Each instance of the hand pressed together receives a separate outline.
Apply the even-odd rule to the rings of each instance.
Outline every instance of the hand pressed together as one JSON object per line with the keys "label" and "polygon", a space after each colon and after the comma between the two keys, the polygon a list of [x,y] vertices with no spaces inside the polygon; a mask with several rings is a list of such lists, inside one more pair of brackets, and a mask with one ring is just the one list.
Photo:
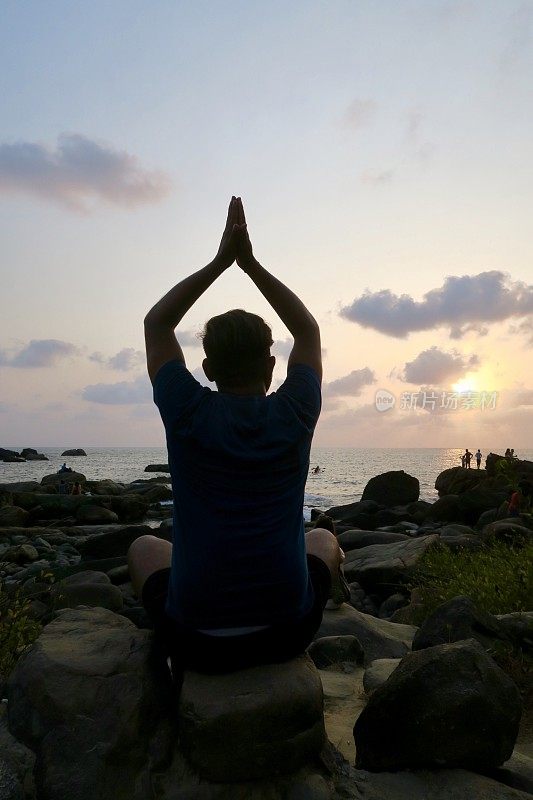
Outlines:
{"label": "hand pressed together", "polygon": [[235,260],[239,267],[244,270],[252,263],[254,257],[252,247],[248,233],[242,200],[233,196],[229,205],[226,225],[217,254],[216,260],[226,268],[232,265]]}

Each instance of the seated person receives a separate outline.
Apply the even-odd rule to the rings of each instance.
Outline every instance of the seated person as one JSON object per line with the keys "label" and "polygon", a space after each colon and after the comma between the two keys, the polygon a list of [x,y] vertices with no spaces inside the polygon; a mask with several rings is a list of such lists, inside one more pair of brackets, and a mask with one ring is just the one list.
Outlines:
{"label": "seated person", "polygon": [[[179,283],[153,307],[144,320],[148,369],[154,388],[154,397],[165,427],[174,499],[173,544],[153,536],[142,536],[133,543],[128,554],[132,584],[153,620],[157,638],[171,658],[173,676],[178,685],[185,666],[205,672],[227,671],[290,659],[307,649],[321,623],[323,609],[332,591],[348,596],[341,572],[342,553],[332,532],[323,529],[304,532],[303,503],[312,437],[320,411],[322,370],[319,326],[299,298],[258,263],[253,254],[240,198],[232,198],[225,231],[215,260]],[[173,332],[191,306],[236,260],[295,337],[284,384],[268,396],[275,360],[270,354],[272,331],[259,316],[238,309],[210,319],[205,327],[203,368],[208,379],[216,382],[218,392],[202,386],[186,368],[183,352]]]}

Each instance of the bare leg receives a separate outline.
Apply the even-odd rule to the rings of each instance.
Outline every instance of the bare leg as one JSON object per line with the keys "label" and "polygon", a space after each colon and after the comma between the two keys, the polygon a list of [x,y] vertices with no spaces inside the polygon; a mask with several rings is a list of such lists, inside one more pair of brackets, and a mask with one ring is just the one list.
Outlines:
{"label": "bare leg", "polygon": [[172,545],[167,541],[152,535],[143,535],[132,543],[128,551],[128,561],[129,571],[133,588],[137,596],[141,597],[144,584],[148,577],[158,570],[171,567]]}
{"label": "bare leg", "polygon": [[320,558],[326,565],[329,569],[332,581],[331,597],[335,605],[340,605],[344,600],[348,599],[341,567],[345,557],[344,553],[340,547],[334,534],[327,530],[322,528],[316,528],[307,532],[305,536],[306,546],[306,552]]}

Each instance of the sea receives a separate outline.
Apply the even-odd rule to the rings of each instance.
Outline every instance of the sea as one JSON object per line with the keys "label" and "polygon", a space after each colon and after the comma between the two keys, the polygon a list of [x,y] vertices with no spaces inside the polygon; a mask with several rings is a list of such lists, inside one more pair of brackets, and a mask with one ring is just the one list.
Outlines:
{"label": "sea", "polygon": [[[304,504],[304,517],[309,520],[312,508],[327,509],[333,506],[350,503],[359,500],[366,484],[371,477],[390,470],[403,470],[419,479],[421,499],[432,502],[438,498],[434,486],[436,478],[445,468],[460,466],[462,450],[455,448],[334,448],[314,447],[311,452],[311,469],[307,480]],[[62,457],[63,448],[38,448],[50,461],[32,461],[21,463],[0,463],[0,483],[31,480],[40,481],[43,476],[57,471],[64,461],[75,470],[81,472],[89,480],[110,478],[118,482],[128,483],[138,479],[153,477],[156,473],[145,473],[145,467],[150,464],[160,464],[168,462],[166,448],[84,448],[87,457]],[[533,460],[533,450],[526,450],[515,453],[519,458]],[[22,446],[5,446],[20,453]],[[319,474],[313,474],[312,469],[317,466],[321,467]]]}

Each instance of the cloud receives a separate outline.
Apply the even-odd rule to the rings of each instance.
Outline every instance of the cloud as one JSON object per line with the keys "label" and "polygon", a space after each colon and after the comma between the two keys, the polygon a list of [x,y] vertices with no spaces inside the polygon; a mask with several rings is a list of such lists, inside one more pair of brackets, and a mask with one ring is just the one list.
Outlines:
{"label": "cloud", "polygon": [[368,99],[355,98],[346,111],[344,117],[344,124],[352,129],[357,130],[369,123],[375,115],[376,111],[376,103],[372,99]]}
{"label": "cloud", "polygon": [[510,326],[510,333],[515,334],[525,335],[529,345],[533,346],[533,316],[522,320],[519,324]]}
{"label": "cloud", "polygon": [[402,380],[412,384],[444,385],[460,377],[466,372],[476,368],[479,364],[479,357],[474,354],[468,358],[463,356],[455,350],[451,352],[445,352],[434,346],[423,351],[412,361],[405,364]]}
{"label": "cloud", "polygon": [[451,338],[460,338],[470,330],[484,330],[485,323],[502,321],[509,318],[523,317],[533,312],[533,286],[519,281],[511,281],[510,276],[500,271],[488,271],[473,276],[447,277],[442,286],[426,293],[421,301],[417,301],[407,294],[397,295],[388,290],[373,292],[367,291],[350,305],[341,307],[340,317],[397,338],[406,338],[411,332],[429,330],[445,326],[449,326]]}
{"label": "cloud", "polygon": [[360,175],[361,182],[372,186],[381,186],[389,184],[393,179],[395,173],[393,169],[384,169],[382,170],[369,168],[363,171]]}
{"label": "cloud", "polygon": [[132,348],[124,348],[112,357],[105,357],[101,352],[94,352],[88,357],[92,361],[98,363],[110,369],[121,371],[129,371],[143,364],[145,360],[145,356],[143,352]]}
{"label": "cloud", "polygon": [[141,166],[137,158],[124,151],[118,151],[107,145],[78,134],[61,134],[58,139],[55,149],[33,142],[0,143],[0,194],[20,193],[61,204],[72,210],[87,211],[97,200],[128,208],[160,200],[169,191],[169,180],[163,173],[148,171]]}
{"label": "cloud", "polygon": [[107,405],[126,405],[148,403],[153,401],[153,393],[151,385],[147,377],[143,374],[131,381],[124,381],[116,383],[100,383],[86,386],[82,392],[82,398],[90,402]]}
{"label": "cloud", "polygon": [[529,406],[533,406],[533,390],[524,390],[517,395],[513,403],[513,407]]}
{"label": "cloud", "polygon": [[176,337],[178,341],[181,346],[190,347],[202,347],[202,341],[200,333],[196,331],[188,330],[185,331],[179,330],[176,333]]}
{"label": "cloud", "polygon": [[356,397],[360,395],[365,386],[370,385],[376,382],[376,378],[374,372],[367,367],[353,371],[345,376],[328,383],[324,387],[324,393],[332,396],[349,397]]}
{"label": "cloud", "polygon": [[17,352],[11,355],[5,351],[0,351],[0,365],[8,366],[18,368],[33,368],[50,367],[54,366],[63,359],[69,357],[79,354],[79,349],[70,343],[53,339],[46,339],[44,340],[31,340],[27,345]]}

